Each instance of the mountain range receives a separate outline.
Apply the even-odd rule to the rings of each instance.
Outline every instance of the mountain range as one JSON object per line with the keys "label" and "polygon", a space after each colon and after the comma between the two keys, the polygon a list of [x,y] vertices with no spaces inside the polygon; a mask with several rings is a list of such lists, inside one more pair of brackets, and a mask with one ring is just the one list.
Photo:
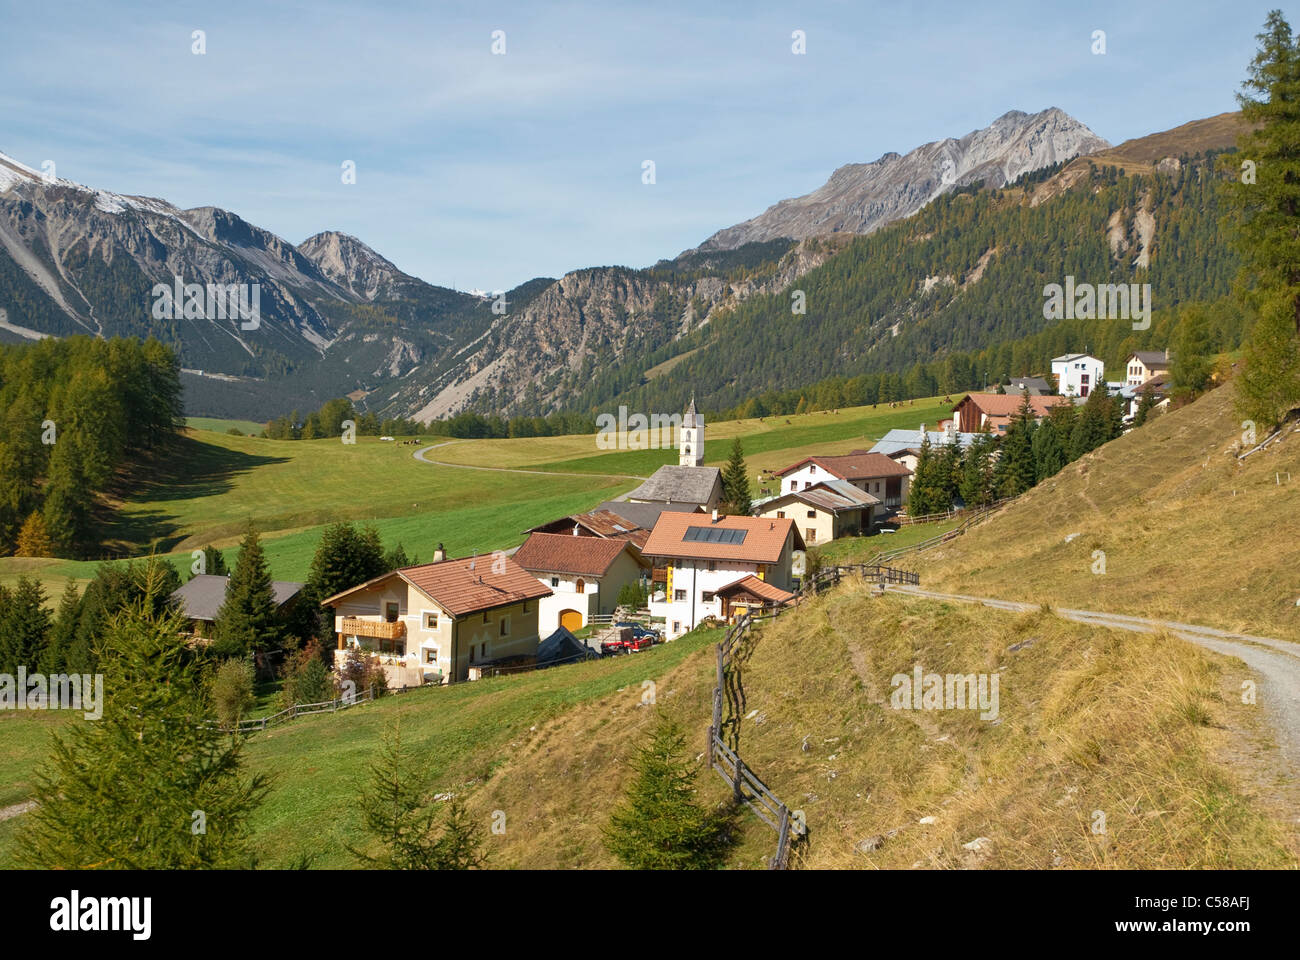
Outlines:
{"label": "mountain range", "polygon": [[[637,394],[649,383],[683,393],[697,386],[703,403],[730,401],[738,384],[685,384],[683,374],[698,378],[704,356],[727,345],[726,327],[757,304],[788,303],[792,283],[830,268],[945,197],[998,196],[1010,185],[1052,174],[1057,194],[1079,182],[1080,162],[1092,169],[1116,149],[1059,109],[1030,114],[1012,110],[981,130],[836,170],[824,186],[806,196],[780,202],[753,219],[717,232],[696,248],[645,269],[603,265],[530,281],[505,294],[505,313],[491,299],[436,286],[409,275],[355,237],[325,230],[295,245],[218,207],[180,209],[161,199],[125,196],[53,178],[0,153],[0,340],[74,334],[157,336],[178,346],[183,362],[188,413],[263,419],[346,393],[377,413],[430,419],[469,409],[510,415],[589,407]],[[234,320],[158,318],[152,290],[179,277],[187,284],[258,284],[261,316],[255,330]],[[901,327],[919,322],[917,290],[927,302],[977,281],[1000,251],[979,249],[959,282],[922,258],[886,313],[893,319],[867,336],[897,338]],[[1137,246],[1147,225],[1137,209],[1105,212],[1129,224],[1108,231]],[[758,354],[750,366],[772,372],[767,385],[788,388],[801,376]],[[1220,126],[1202,133],[1199,151],[1228,145],[1236,125],[1214,117]],[[869,363],[865,342],[844,354],[858,368]],[[909,349],[920,359],[943,344],[915,342]],[[810,321],[845,321],[825,316],[826,300]],[[899,350],[880,352],[899,363]]]}

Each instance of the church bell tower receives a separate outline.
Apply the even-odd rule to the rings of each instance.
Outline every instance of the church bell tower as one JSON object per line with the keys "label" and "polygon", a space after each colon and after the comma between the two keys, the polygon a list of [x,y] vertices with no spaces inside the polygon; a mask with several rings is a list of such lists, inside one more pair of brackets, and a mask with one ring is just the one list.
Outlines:
{"label": "church bell tower", "polygon": [[693,394],[691,402],[685,413],[679,433],[679,466],[702,467],[704,448],[704,418],[697,412]]}

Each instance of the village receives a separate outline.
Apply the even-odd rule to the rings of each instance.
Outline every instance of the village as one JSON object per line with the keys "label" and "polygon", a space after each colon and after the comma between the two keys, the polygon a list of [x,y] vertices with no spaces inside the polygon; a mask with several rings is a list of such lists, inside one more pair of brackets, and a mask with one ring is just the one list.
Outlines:
{"label": "village", "polygon": [[[984,436],[995,446],[1024,406],[1038,422],[1059,405],[1083,405],[1094,391],[1104,390],[1131,423],[1145,394],[1151,406],[1167,404],[1169,351],[1132,352],[1121,381],[1106,382],[1104,362],[1085,353],[1053,358],[1050,377],[1015,377],[992,392],[969,393],[954,404],[949,417],[933,425],[890,430],[871,447],[834,455],[810,455],[758,477],[759,497],[741,514],[726,499],[722,469],[705,465],[706,422],[692,400],[677,428],[678,463],[666,465],[621,497],[528,527],[525,541],[513,550],[452,558],[439,542],[431,562],[394,569],[319,601],[332,612],[335,669],[359,654],[376,658],[390,689],[459,682],[644,650],[708,624],[733,624],[746,615],[769,614],[793,603],[808,571],[809,552],[841,538],[877,537],[909,522],[910,485],[927,450],[966,450]],[[229,577],[200,574],[173,594],[196,637],[208,636],[224,599]],[[279,613],[295,604],[302,583],[275,581],[272,600]]]}

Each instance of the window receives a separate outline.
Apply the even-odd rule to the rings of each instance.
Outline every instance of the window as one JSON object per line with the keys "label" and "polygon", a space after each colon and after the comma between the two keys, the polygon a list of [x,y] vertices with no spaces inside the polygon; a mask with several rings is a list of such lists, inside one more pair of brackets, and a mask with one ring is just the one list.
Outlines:
{"label": "window", "polygon": [[522,605],[522,611],[525,615],[530,612],[530,601],[525,600]]}
{"label": "window", "polygon": [[713,602],[715,598],[715,593],[708,591],[704,591],[702,595],[702,599],[704,603],[709,603]]}
{"label": "window", "polygon": [[482,623],[489,623],[489,614],[488,610],[483,612]]}
{"label": "window", "polygon": [[674,601],[685,601],[687,598],[687,592],[683,589],[676,589],[674,592]]}
{"label": "window", "polygon": [[551,578],[551,585],[553,588],[559,586],[560,580],[556,575]]}
{"label": "window", "polygon": [[777,518],[785,518],[785,511],[781,510],[776,513]]}
{"label": "window", "polygon": [[405,656],[405,642],[404,638],[389,639],[385,638],[380,638],[378,642],[378,646],[381,653],[386,653],[401,656]]}
{"label": "window", "polygon": [[510,633],[510,619],[508,615],[501,617],[499,635],[502,637],[507,637]]}
{"label": "window", "polygon": [[435,646],[434,648],[424,648],[424,663],[436,665],[438,660],[438,650]]}
{"label": "window", "polygon": [[716,571],[717,567],[717,561],[708,561],[708,571]]}
{"label": "window", "polygon": [[424,611],[424,630],[434,630],[438,629],[438,613],[435,611]]}
{"label": "window", "polygon": [[815,518],[817,514],[815,509],[809,509],[807,512],[807,518]]}
{"label": "window", "polygon": [[807,527],[805,539],[807,543],[814,543],[817,538],[817,532],[815,527]]}
{"label": "window", "polygon": [[578,578],[575,583],[575,589],[577,593],[581,594],[585,593],[585,583],[582,578]]}
{"label": "window", "polygon": [[674,634],[681,632],[681,621],[673,621],[673,630]]}
{"label": "window", "polygon": [[384,616],[386,622],[392,623],[397,621],[400,607],[398,602],[389,601],[384,604]]}

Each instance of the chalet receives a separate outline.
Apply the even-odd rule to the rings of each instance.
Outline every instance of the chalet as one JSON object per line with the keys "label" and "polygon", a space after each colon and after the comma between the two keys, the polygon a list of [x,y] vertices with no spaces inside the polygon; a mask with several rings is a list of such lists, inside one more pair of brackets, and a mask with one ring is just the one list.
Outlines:
{"label": "chalet", "polygon": [[622,586],[649,580],[650,566],[633,540],[622,538],[534,532],[515,553],[512,559],[550,589],[551,595],[539,600],[538,627],[541,636],[549,637],[560,626],[574,633],[588,625],[596,615],[613,615]]}
{"label": "chalet", "polygon": [[[983,428],[996,435],[1003,435],[1021,407],[1023,396],[1006,394],[972,393],[963,398],[953,409],[953,421],[962,433],[977,433]],[[1055,405],[1069,402],[1066,398],[1059,396],[1029,396],[1028,400],[1035,418],[1041,420]]]}
{"label": "chalet", "polygon": [[504,553],[444,560],[439,549],[433,562],[394,570],[321,601],[335,610],[336,665],[352,646],[378,652],[390,683],[404,687],[424,682],[454,682],[467,679],[472,671],[508,659],[535,659],[539,638],[539,602],[553,591]]}
{"label": "chalet", "polygon": [[1168,349],[1161,351],[1139,351],[1131,353],[1126,360],[1126,385],[1139,387],[1155,378],[1167,376],[1172,368]]}
{"label": "chalet", "polygon": [[886,508],[899,507],[906,499],[909,479],[912,471],[905,466],[880,453],[857,450],[848,455],[808,457],[775,472],[781,483],[781,493],[808,489],[827,480],[843,480],[874,497]]}
{"label": "chalet", "polygon": [[[230,579],[227,575],[197,575],[172,593],[172,597],[181,613],[188,621],[190,635],[197,640],[211,640],[213,625],[224,602]],[[296,582],[272,581],[272,601],[278,613],[286,616],[297,602],[304,584]]]}
{"label": "chalet", "polygon": [[1060,395],[1086,398],[1094,387],[1104,382],[1104,362],[1097,358],[1087,354],[1067,354],[1052,359],[1051,368],[1053,376],[1056,381],[1057,391]]}
{"label": "chalet", "polygon": [[811,547],[846,535],[868,533],[874,528],[875,508],[881,505],[880,499],[863,491],[846,480],[831,479],[807,488],[767,498],[752,505],[756,515],[762,518],[794,520],[802,533],[806,545]]}
{"label": "chalet", "polygon": [[791,601],[793,552],[806,548],[793,519],[663,513],[654,527],[644,553],[656,564],[653,581],[664,589],[650,600],[651,615],[665,618],[665,635],[670,639],[683,635],[707,618],[728,619],[744,609],[777,606]]}
{"label": "chalet", "polygon": [[607,509],[598,508],[586,513],[572,514],[528,529],[525,533],[560,534],[580,537],[624,540],[629,541],[640,547],[649,536],[649,528],[644,528]]}
{"label": "chalet", "polygon": [[633,502],[668,505],[673,504],[712,509],[718,505],[722,497],[721,472],[717,467],[703,467],[705,426],[703,416],[698,413],[693,398],[682,419],[682,425],[679,431],[679,465],[663,465],[643,483],[628,494],[627,499]]}
{"label": "chalet", "polygon": [[1010,384],[1005,388],[1007,393],[1019,395],[1027,392],[1032,396],[1047,396],[1055,392],[1046,379],[1039,377],[1017,377],[1011,379]]}
{"label": "chalet", "polygon": [[928,438],[933,449],[956,441],[963,451],[974,442],[979,434],[958,432],[952,419],[944,421],[943,429],[928,432],[922,423],[920,430],[891,429],[869,451],[887,456],[915,472],[924,440]]}

